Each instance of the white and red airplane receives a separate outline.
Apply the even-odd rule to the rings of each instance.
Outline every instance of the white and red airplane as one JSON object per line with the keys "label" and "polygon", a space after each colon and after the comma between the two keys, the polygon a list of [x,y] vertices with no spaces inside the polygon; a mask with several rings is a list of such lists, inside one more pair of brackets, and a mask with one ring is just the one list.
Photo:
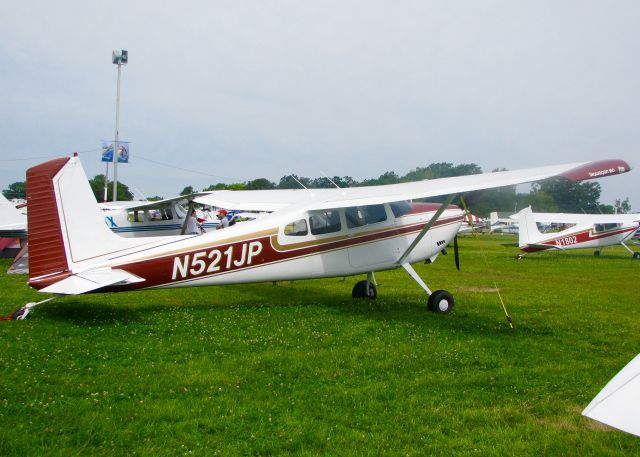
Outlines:
{"label": "white and red airplane", "polygon": [[0,257],[14,257],[20,251],[27,236],[27,216],[17,209],[14,203],[10,201],[0,192]]}
{"label": "white and red airplane", "polygon": [[[123,238],[112,233],[104,223],[79,158],[75,156],[55,159],[27,170],[30,261],[29,285],[42,292],[60,295],[74,295],[87,293],[303,279],[366,274],[368,278],[354,285],[352,297],[376,298],[374,272],[403,267],[429,296],[428,307],[435,312],[449,312],[454,306],[453,296],[445,290],[431,291],[414,270],[410,263],[427,260],[434,261],[445,247],[454,239],[464,218],[463,210],[449,204],[458,193],[535,181],[557,176],[578,180],[597,178],[627,172],[631,168],[622,159],[569,164],[380,186],[334,189],[219,192],[217,206],[251,209],[273,212],[255,220],[199,235],[137,238]],[[411,203],[414,199],[449,195],[446,204]],[[30,303],[14,313],[13,319],[23,319],[33,307],[57,297],[53,297],[38,303]],[[215,191],[209,198],[210,205],[215,198]]]}
{"label": "white and red airplane", "polygon": [[[640,226],[640,214],[620,214],[600,215],[557,213],[533,213],[530,206],[518,212],[519,228],[519,249],[527,253],[553,249],[560,250],[595,248],[595,255],[599,255],[603,247],[620,244],[636,259],[640,259],[640,252],[633,252],[624,242],[632,238]],[[548,233],[541,233],[538,228],[537,223],[542,223],[546,225],[553,223],[570,227],[560,231]],[[526,254],[520,254],[517,258],[522,258]]]}

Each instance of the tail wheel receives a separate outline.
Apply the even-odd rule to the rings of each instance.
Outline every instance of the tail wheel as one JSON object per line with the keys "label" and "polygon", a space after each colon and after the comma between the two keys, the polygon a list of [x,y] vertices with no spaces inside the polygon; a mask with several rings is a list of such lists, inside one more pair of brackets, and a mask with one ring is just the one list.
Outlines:
{"label": "tail wheel", "polygon": [[371,282],[369,282],[369,289],[367,294],[367,281],[363,280],[356,283],[353,288],[352,293],[352,298],[365,298],[374,299],[377,297],[377,293],[376,286]]}
{"label": "tail wheel", "polygon": [[448,291],[444,290],[437,290],[430,295],[428,301],[428,309],[435,313],[448,313],[452,311],[454,307],[454,300],[452,295]]}

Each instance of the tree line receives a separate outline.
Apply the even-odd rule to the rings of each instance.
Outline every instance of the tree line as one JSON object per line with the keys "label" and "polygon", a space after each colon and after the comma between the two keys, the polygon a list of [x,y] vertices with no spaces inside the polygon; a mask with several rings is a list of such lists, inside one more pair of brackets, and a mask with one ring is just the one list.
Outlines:
{"label": "tree line", "polygon": [[[589,181],[580,183],[557,177],[534,183],[528,193],[517,192],[516,186],[510,186],[465,193],[463,197],[471,212],[485,218],[491,211],[513,212],[530,205],[537,212],[598,213],[612,214],[615,206],[600,204],[601,187],[599,183]],[[431,163],[426,167],[418,167],[401,176],[393,171],[388,171],[375,178],[366,179],[359,181],[349,176],[320,177],[312,178],[291,174],[281,177],[277,183],[264,178],[234,183],[213,183],[201,191],[235,190],[299,189],[303,186],[307,188],[329,188],[337,186],[341,188],[391,184],[483,173],[481,169],[476,163],[455,165],[447,162]],[[16,182],[4,189],[3,194],[8,198],[26,198],[26,187],[24,182]],[[98,202],[103,201],[104,183],[104,175],[97,175],[88,181]],[[126,184],[118,182],[117,200],[133,200],[133,195]],[[618,202],[618,211],[629,212],[631,208],[628,198]],[[197,192],[193,186],[186,186],[179,195],[186,195]],[[107,202],[112,200],[112,182],[108,186]],[[429,199],[433,201],[444,201],[443,197]],[[162,198],[157,196],[149,199],[156,200]]]}

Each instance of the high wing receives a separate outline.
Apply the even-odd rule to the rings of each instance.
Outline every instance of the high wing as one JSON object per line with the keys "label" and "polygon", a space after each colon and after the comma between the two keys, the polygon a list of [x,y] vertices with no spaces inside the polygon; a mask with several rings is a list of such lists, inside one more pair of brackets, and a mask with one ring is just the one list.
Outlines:
{"label": "high wing", "polygon": [[[630,223],[640,221],[640,214],[586,214],[564,213],[533,213],[536,222],[545,223],[583,224],[596,224],[619,223]],[[509,217],[517,220],[518,218],[517,214]]]}
{"label": "high wing", "polygon": [[277,189],[273,190],[250,190],[236,191],[228,190],[214,191],[210,192],[205,195],[194,198],[196,203],[223,208],[244,211],[257,211],[272,212],[280,210],[289,206],[297,205],[317,199],[325,199],[334,197],[336,191],[340,192],[340,189]]}
{"label": "high wing", "polygon": [[155,209],[160,208],[170,208],[177,202],[194,200],[197,197],[203,196],[208,194],[208,192],[199,192],[186,195],[174,197],[169,199],[165,199],[154,201],[145,201],[141,203],[133,201],[129,202],[116,202],[114,205],[108,202],[99,204],[100,207],[104,209],[115,209],[138,210],[142,210],[151,208]]}
{"label": "high wing", "polygon": [[337,189],[266,190],[252,191],[215,191],[205,196],[195,198],[196,202],[215,206],[235,209],[263,211],[278,211],[287,207],[303,205],[310,210],[314,210],[386,203],[403,200],[411,200],[466,192],[538,181],[556,176],[562,176],[575,181],[598,178],[626,172],[630,170],[630,166],[623,160],[604,160],[542,167],[436,179],[397,184]]}

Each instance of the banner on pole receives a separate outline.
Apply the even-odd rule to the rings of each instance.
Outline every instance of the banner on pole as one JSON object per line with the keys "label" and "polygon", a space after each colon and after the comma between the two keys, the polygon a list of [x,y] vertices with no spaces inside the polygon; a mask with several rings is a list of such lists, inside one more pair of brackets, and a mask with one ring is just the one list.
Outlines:
{"label": "banner on pole", "polygon": [[[118,142],[118,150],[117,159],[118,163],[128,163],[129,159],[129,142]],[[102,155],[101,162],[113,162],[113,151],[114,147],[113,143],[108,143],[104,141],[102,143]]]}

